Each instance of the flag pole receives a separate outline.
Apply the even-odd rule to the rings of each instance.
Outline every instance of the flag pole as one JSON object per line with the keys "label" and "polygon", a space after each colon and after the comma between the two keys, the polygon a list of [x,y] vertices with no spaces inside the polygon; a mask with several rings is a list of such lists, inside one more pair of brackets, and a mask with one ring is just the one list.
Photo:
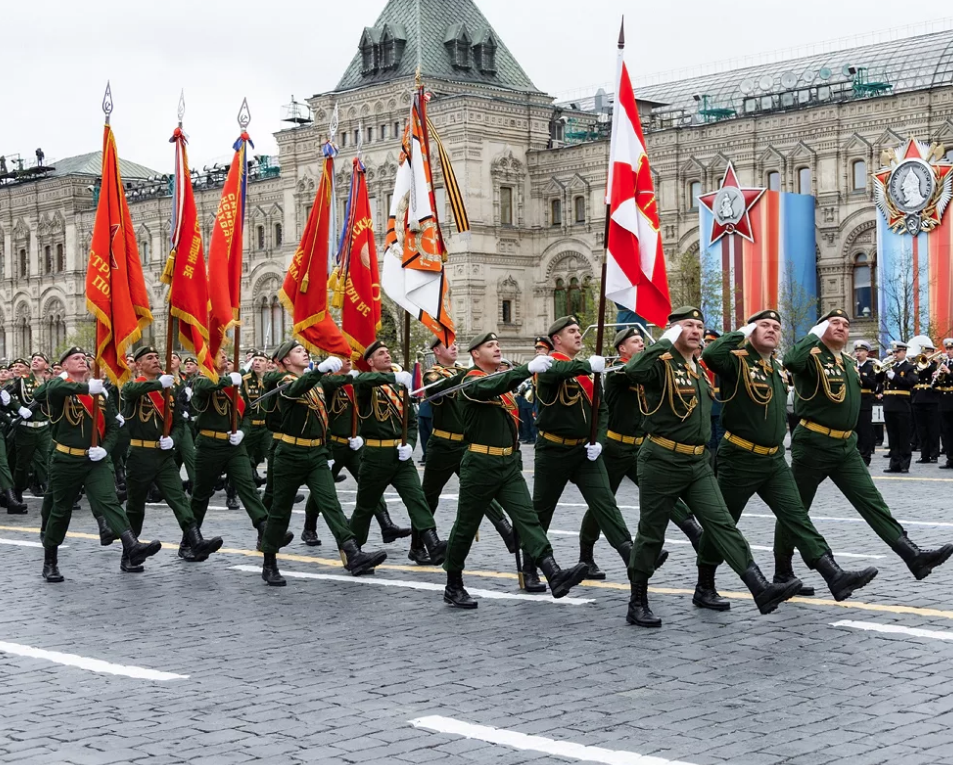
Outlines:
{"label": "flag pole", "polygon": [[[239,297],[233,330],[234,347],[233,352],[233,371],[241,370],[240,346],[241,328],[241,283],[239,280]],[[243,134],[245,133],[250,122],[251,116],[246,97],[243,101],[237,116],[237,121]],[[241,394],[240,390],[236,388],[231,415],[231,426],[232,433],[236,433],[239,425],[238,414],[238,399]],[[236,222],[238,235],[241,235],[244,224],[245,209],[244,188],[245,177],[243,174],[241,187],[242,199],[242,220]],[[242,168],[242,174],[247,173],[247,162]]]}
{"label": "flag pole", "polygon": [[[610,205],[607,201],[605,208],[604,243],[601,269],[600,290],[597,321],[596,348],[594,353],[601,356],[603,352],[604,334],[604,318],[606,303],[607,259],[608,241],[610,226]],[[598,430],[599,412],[601,401],[601,374],[597,373],[593,375],[593,389],[589,444],[595,444]],[[624,49],[624,17],[623,17],[618,40],[618,48],[620,52]],[[612,190],[607,188],[607,200]],[[616,108],[620,108],[617,103]]]}
{"label": "flag pole", "polygon": [[[173,346],[174,341],[172,303],[171,298],[168,302],[165,363],[164,370],[166,374],[171,374]],[[172,403],[172,387],[164,389],[163,424],[163,437],[170,437],[172,423],[171,409]],[[177,242],[173,240],[176,236],[176,227],[173,223],[171,234],[173,238],[167,269],[170,274],[174,273]],[[184,87],[180,92],[177,114],[179,131],[182,130],[185,110]],[[176,146],[176,166],[174,172],[175,183],[191,182],[191,178],[179,178],[179,155],[180,147],[177,141]],[[176,204],[176,199],[181,190],[176,188],[176,194],[173,198],[173,216],[177,215]]]}

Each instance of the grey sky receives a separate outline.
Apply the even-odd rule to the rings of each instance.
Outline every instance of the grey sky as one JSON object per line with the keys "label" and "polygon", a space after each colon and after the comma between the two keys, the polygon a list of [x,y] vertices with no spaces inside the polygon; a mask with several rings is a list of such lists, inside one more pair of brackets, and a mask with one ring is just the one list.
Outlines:
{"label": "grey sky", "polygon": [[[333,88],[354,53],[363,27],[373,23],[387,0],[350,0],[327,2],[239,0],[166,3],[123,0],[36,0],[4,4],[3,94],[0,109],[0,154],[21,154],[31,163],[39,146],[51,160],[101,148],[101,99],[106,80],[111,78],[115,105],[113,122],[121,155],[162,172],[171,172],[173,153],[167,141],[175,125],[178,91],[184,86],[188,107],[184,126],[191,139],[190,158],[194,167],[227,158],[238,131],[235,118],[243,96],[247,95],[254,118],[249,129],[259,154],[276,150],[271,133],[281,128],[280,109],[294,95],[298,100]],[[627,14],[627,63],[635,81],[647,75],[888,29],[898,5],[880,0],[804,0],[784,4],[759,0],[692,0],[648,2],[625,0],[477,0],[479,6],[539,89],[557,95],[608,83],[614,75],[615,41],[621,14]],[[941,10],[918,20],[941,19]]]}

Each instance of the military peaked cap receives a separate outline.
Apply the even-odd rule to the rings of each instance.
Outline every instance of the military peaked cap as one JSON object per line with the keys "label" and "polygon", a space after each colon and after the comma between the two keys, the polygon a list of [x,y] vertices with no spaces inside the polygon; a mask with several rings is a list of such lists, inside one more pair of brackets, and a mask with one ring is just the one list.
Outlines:
{"label": "military peaked cap", "polygon": [[872,350],[872,346],[868,341],[864,340],[859,340],[854,343],[854,349],[857,350],[863,349],[869,352],[873,351]]}
{"label": "military peaked cap", "polygon": [[544,335],[542,336],[537,336],[534,342],[534,346],[545,346],[551,350],[553,350],[554,346],[552,341],[550,337]]}

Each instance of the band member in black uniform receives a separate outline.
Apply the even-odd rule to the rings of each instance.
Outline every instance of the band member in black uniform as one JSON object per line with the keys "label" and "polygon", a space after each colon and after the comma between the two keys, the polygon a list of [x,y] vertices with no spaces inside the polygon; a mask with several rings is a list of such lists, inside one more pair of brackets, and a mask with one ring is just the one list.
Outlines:
{"label": "band member in black uniform", "polygon": [[872,348],[867,341],[861,340],[854,343],[854,354],[856,358],[861,387],[861,403],[858,421],[856,428],[857,436],[857,447],[865,464],[869,466],[875,449],[875,437],[872,419],[877,385],[877,377],[873,362],[867,358]]}
{"label": "band member in black uniform", "polygon": [[907,344],[895,341],[891,346],[895,362],[892,367],[882,372],[878,376],[884,383],[884,415],[890,450],[890,465],[884,472],[889,473],[908,473],[911,459],[910,437],[912,422],[910,399],[912,390],[917,380],[916,369],[906,360]]}
{"label": "band member in black uniform", "polygon": [[[935,361],[923,368],[916,366],[917,381],[914,387],[915,396],[912,402],[913,419],[918,434],[921,454],[916,464],[938,463],[940,443],[939,408],[941,393],[932,384],[938,366]],[[925,343],[921,348],[921,353],[926,356],[935,355],[935,347]]]}
{"label": "band member in black uniform", "polygon": [[939,395],[939,424],[942,442],[942,453],[946,455],[944,463],[939,465],[939,469],[953,469],[953,338],[945,338],[943,344],[946,355],[940,358],[938,367],[933,377],[932,384]]}

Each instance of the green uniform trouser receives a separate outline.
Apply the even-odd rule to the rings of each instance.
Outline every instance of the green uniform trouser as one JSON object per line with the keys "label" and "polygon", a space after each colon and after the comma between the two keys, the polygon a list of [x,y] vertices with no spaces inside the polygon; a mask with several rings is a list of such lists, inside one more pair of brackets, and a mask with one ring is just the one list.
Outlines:
{"label": "green uniform trouser", "polygon": [[[521,545],[535,561],[553,554],[552,548],[533,505],[522,471],[522,461],[519,453],[504,457],[478,454],[467,451],[462,460],[460,479],[460,491],[456,517],[449,537],[444,569],[449,572],[462,572],[475,535],[491,501],[497,501],[511,518],[519,536]],[[430,458],[428,445],[428,463]]]}
{"label": "green uniform trouser", "polygon": [[[887,545],[892,545],[904,533],[904,529],[892,516],[881,494],[876,488],[856,446],[857,437],[854,433],[847,439],[837,439],[797,426],[792,438],[792,473],[804,507],[809,510],[819,485],[829,477],[868,524]],[[775,555],[792,555],[797,542],[780,524],[776,524],[774,546]]]}
{"label": "green uniform trouser", "polygon": [[[422,488],[431,513],[435,514],[439,503],[439,496],[452,475],[461,476],[461,463],[468,448],[466,443],[452,441],[431,435],[427,442],[425,467],[422,482]],[[501,505],[491,498],[490,503],[486,509],[485,514],[495,525],[504,519]]]}
{"label": "green uniform trouser", "polygon": [[114,472],[114,477],[120,470],[125,471],[131,438],[129,429],[123,426],[119,430],[116,442],[110,454],[110,458]]}
{"label": "green uniform trouser", "polygon": [[638,530],[628,567],[630,580],[634,582],[647,582],[654,572],[655,564],[664,542],[664,534],[674,505],[680,496],[702,526],[705,534],[718,552],[740,576],[753,561],[748,543],[736,526],[722,496],[707,451],[699,455],[688,455],[670,451],[646,440],[639,458],[640,517]]}
{"label": "green uniform trouser", "polygon": [[243,441],[249,456],[251,467],[255,470],[264,459],[270,448],[270,442],[274,440],[270,431],[263,425],[261,426],[253,426]]}
{"label": "green uniform trouser", "polygon": [[399,461],[396,447],[370,447],[366,445],[362,448],[363,454],[355,509],[350,522],[350,526],[360,545],[366,544],[370,522],[388,485],[393,486],[407,509],[413,529],[418,532],[437,528],[424,496],[419,477],[412,458],[405,461]]}
{"label": "green uniform trouser", "polygon": [[[347,444],[340,444],[332,441],[330,445],[330,457],[334,462],[331,472],[332,478],[336,478],[345,468],[353,479],[359,484],[363,450],[352,450]],[[305,509],[306,520],[305,529],[316,529],[317,518],[323,509],[309,496]],[[386,500],[381,496],[376,512],[382,510],[388,510]]]}
{"label": "green uniform trouser", "polygon": [[13,476],[16,488],[21,491],[28,487],[31,469],[37,484],[48,485],[48,475],[49,455],[52,445],[51,433],[49,425],[39,428],[33,428],[19,423],[16,427],[16,463]]}
{"label": "green uniform trouser", "polygon": [[[718,448],[717,461],[718,467],[717,480],[727,507],[736,524],[750,498],[756,493],[768,506],[781,524],[793,538],[806,564],[812,569],[817,559],[831,551],[826,541],[813,525],[802,503],[794,477],[784,457],[783,446],[773,455],[757,455],[723,440]],[[717,566],[723,561],[705,531],[702,536],[698,556],[698,564]]]}
{"label": "green uniform trouser", "polygon": [[183,532],[196,523],[189,501],[183,489],[179,470],[176,465],[172,451],[131,446],[126,463],[127,469],[127,499],[126,512],[133,530],[137,537],[141,532],[144,520],[146,499],[150,485],[154,482],[166,502],[172,510]]}
{"label": "green uniform trouser", "polygon": [[8,460],[8,456],[6,440],[0,432],[0,490],[5,490],[14,488],[13,477]]}
{"label": "green uniform trouser", "polygon": [[576,485],[594,516],[598,525],[613,548],[618,549],[623,544],[631,541],[631,536],[615,501],[614,493],[610,485],[606,465],[601,457],[595,461],[590,461],[583,445],[571,446],[556,444],[539,437],[536,443],[533,503],[543,529],[548,532],[558,502],[567,483],[571,481]]}
{"label": "green uniform trouser", "polygon": [[94,463],[87,458],[55,452],[50,462],[51,482],[50,486],[51,506],[43,543],[45,548],[55,548],[62,544],[69,526],[73,505],[83,487],[94,513],[103,516],[114,533],[119,535],[131,528],[128,519],[117,499],[113,476],[106,459]]}
{"label": "green uniform trouser", "polygon": [[[638,456],[640,452],[640,445],[623,443],[608,439],[602,455],[613,496],[617,493],[624,477],[628,477],[638,488]],[[580,544],[593,545],[598,541],[600,534],[599,526],[592,512],[587,509],[580,528]],[[671,521],[680,526],[690,518],[690,512],[684,502],[678,500],[674,505]]]}
{"label": "green uniform trouser", "polygon": [[184,463],[188,479],[193,487],[195,480],[195,444],[191,429],[187,423],[181,430],[181,434],[175,443],[176,464],[181,467]]}
{"label": "green uniform trouser", "polygon": [[243,443],[235,447],[226,440],[199,435],[196,444],[196,480],[193,485],[191,508],[197,525],[201,528],[218,477],[224,472],[237,493],[255,528],[268,517],[253,481],[249,459]]}
{"label": "green uniform trouser", "polygon": [[333,478],[328,464],[329,454],[327,448],[298,446],[286,443],[279,443],[275,450],[274,463],[269,466],[269,472],[274,472],[275,479],[274,494],[262,546],[262,553],[278,553],[289,525],[295,495],[302,483],[307,485],[339,546],[354,537],[338,500]]}
{"label": "green uniform trouser", "polygon": [[263,505],[269,512],[272,505],[274,492],[274,476],[273,472],[274,458],[277,446],[279,442],[278,438],[273,434],[271,443],[267,452],[267,459],[268,469],[266,475],[265,489],[262,498]]}

